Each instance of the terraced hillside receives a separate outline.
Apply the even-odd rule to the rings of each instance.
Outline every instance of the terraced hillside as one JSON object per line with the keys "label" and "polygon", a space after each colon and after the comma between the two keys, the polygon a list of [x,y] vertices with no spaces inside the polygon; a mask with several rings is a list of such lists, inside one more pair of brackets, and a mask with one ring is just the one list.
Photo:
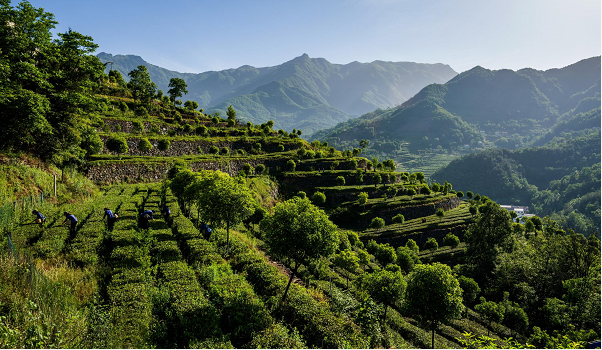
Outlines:
{"label": "terraced hillside", "polygon": [[[13,231],[12,235],[19,257],[30,254],[28,271],[21,275],[11,275],[23,260],[2,261],[11,268],[2,273],[20,281],[24,289],[13,296],[15,310],[27,306],[27,299],[36,304],[31,315],[45,321],[38,323],[42,334],[48,335],[47,346],[60,343],[68,347],[160,347],[164,348],[261,347],[371,347],[379,344],[400,347],[428,347],[431,337],[410,318],[403,317],[398,306],[392,305],[384,320],[367,321],[339,303],[362,304],[361,291],[352,285],[348,289],[344,277],[349,275],[333,264],[324,275],[313,273],[313,266],[300,271],[286,304],[280,306],[277,301],[286,285],[289,270],[265,254],[263,241],[243,226],[231,234],[229,253],[225,255],[225,231],[215,230],[208,241],[190,219],[180,212],[174,197],[157,183],[107,186],[102,194],[82,204],[57,207],[47,212],[49,220],[46,227],[24,225]],[[467,317],[442,328],[435,337],[438,347],[455,348],[461,346],[455,338],[463,338],[462,332],[489,332],[488,327],[494,327],[494,332],[510,333],[501,325],[486,326],[477,314],[470,310]],[[142,209],[157,210],[164,203],[172,208],[172,219],[168,223],[158,215],[147,230],[137,227],[136,218]],[[102,216],[104,207],[112,208],[120,216],[113,231],[107,231]],[[69,211],[81,220],[72,236],[67,227],[61,225],[63,211]],[[366,274],[380,270],[380,261],[371,255]],[[353,241],[352,251],[362,250],[361,241]],[[376,335],[368,327],[381,327]],[[54,292],[46,295],[50,287]]]}

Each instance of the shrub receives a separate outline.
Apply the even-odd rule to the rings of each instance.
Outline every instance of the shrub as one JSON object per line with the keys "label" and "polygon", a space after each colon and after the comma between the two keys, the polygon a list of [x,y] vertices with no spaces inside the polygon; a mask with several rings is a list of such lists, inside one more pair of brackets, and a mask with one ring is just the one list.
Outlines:
{"label": "shrub", "polygon": [[108,138],[106,142],[106,146],[109,151],[114,152],[120,154],[126,153],[128,150],[127,142],[124,137],[118,136],[112,136]]}
{"label": "shrub", "polygon": [[170,141],[165,139],[162,139],[158,141],[158,145],[157,146],[160,151],[165,151],[169,149],[170,145]]}
{"label": "shrub", "polygon": [[214,145],[215,146],[211,146],[209,150],[209,153],[213,154],[217,154],[219,153],[219,149],[218,147]]}
{"label": "shrub", "polygon": [[246,176],[251,175],[252,170],[253,168],[249,163],[245,163],[244,165],[243,163],[242,169]]}
{"label": "shrub", "polygon": [[141,138],[138,143],[138,150],[144,152],[145,152],[152,149],[153,147],[152,145],[147,138]]}
{"label": "shrub", "polygon": [[263,174],[265,170],[265,165],[263,164],[258,164],[255,168],[255,173],[259,175]]}
{"label": "shrub", "polygon": [[316,153],[312,150],[307,150],[305,154],[305,158],[307,159],[311,159],[315,158]]}
{"label": "shrub", "polygon": [[128,105],[124,102],[122,100],[119,104],[119,109],[123,112],[125,112],[129,110]]}
{"label": "shrub", "polygon": [[229,149],[227,147],[223,147],[221,148],[219,153],[222,155],[228,155],[229,153]]}
{"label": "shrub", "polygon": [[195,132],[199,135],[206,136],[208,133],[208,128],[204,125],[199,125],[195,130]]}
{"label": "shrub", "polygon": [[458,246],[460,242],[460,239],[455,235],[451,233],[449,233],[444,237],[443,241],[443,245],[448,246],[449,246],[452,248],[454,248]]}
{"label": "shrub", "polygon": [[378,229],[384,227],[385,225],[385,220],[379,217],[376,217],[372,219],[370,226],[372,228]]}
{"label": "shrub", "polygon": [[214,117],[211,119],[212,123],[217,124],[220,122],[220,119],[216,117]]}
{"label": "shrub", "polygon": [[325,194],[319,191],[317,191],[312,195],[311,199],[312,203],[318,206],[324,205],[326,201],[326,197]]}
{"label": "shrub", "polygon": [[343,176],[339,176],[336,178],[336,182],[338,186],[344,186],[345,184],[345,178]]}
{"label": "shrub", "polygon": [[234,119],[228,119],[227,122],[228,127],[234,127],[236,123]]}
{"label": "shrub", "polygon": [[306,198],[307,195],[306,194],[304,191],[299,191],[297,194],[297,196],[301,198],[302,199]]}
{"label": "shrub", "polygon": [[183,119],[180,113],[176,111],[174,118],[174,121],[178,123],[182,122],[183,120]]}
{"label": "shrub", "polygon": [[262,150],[262,144],[260,143],[255,143],[253,147],[253,149],[257,152],[261,152]]}
{"label": "shrub", "polygon": [[296,168],[296,164],[293,159],[289,159],[286,164],[286,168],[288,171],[292,171],[294,172]]}
{"label": "shrub", "polygon": [[425,185],[426,186],[422,186],[420,190],[420,193],[426,195],[431,194],[431,190]]}
{"label": "shrub", "polygon": [[297,155],[300,159],[304,157],[306,153],[306,149],[304,148],[299,148],[296,153],[297,153]]}
{"label": "shrub", "polygon": [[392,219],[394,223],[400,223],[398,224],[404,223],[405,219],[403,215],[401,214],[396,214]]}
{"label": "shrub", "polygon": [[438,245],[437,240],[433,237],[429,237],[424,245],[423,249],[430,250],[433,252],[437,250],[438,249]]}
{"label": "shrub", "polygon": [[280,144],[278,146],[278,150],[279,152],[283,152],[285,149],[284,145]]}
{"label": "shrub", "polygon": [[135,110],[134,112],[136,116],[140,117],[145,118],[149,117],[149,113],[146,108],[142,106],[138,106]]}

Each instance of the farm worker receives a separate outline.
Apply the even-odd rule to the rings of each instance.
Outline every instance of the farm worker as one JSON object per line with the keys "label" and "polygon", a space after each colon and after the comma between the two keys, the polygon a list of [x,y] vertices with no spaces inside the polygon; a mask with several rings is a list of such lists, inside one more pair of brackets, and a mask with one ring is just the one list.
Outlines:
{"label": "farm worker", "polygon": [[103,221],[106,216],[107,220],[107,229],[110,231],[112,231],[114,227],[114,224],[116,220],[118,217],[118,215],[113,213],[109,208],[104,208],[104,212],[103,219]]}
{"label": "farm worker", "polygon": [[208,240],[211,234],[212,230],[207,224],[203,223],[202,223],[200,227],[200,233],[202,233],[205,238],[206,239]]}
{"label": "farm worker", "polygon": [[37,210],[33,210],[32,213],[33,214],[37,216],[37,217],[34,221],[34,223],[36,223],[40,225],[42,228],[46,220],[46,218],[42,213]]}
{"label": "farm worker", "polygon": [[150,228],[149,227],[148,222],[150,220],[154,220],[153,215],[153,211],[151,210],[146,210],[141,213],[139,217],[139,228],[146,229]]}
{"label": "farm worker", "polygon": [[62,223],[64,224],[68,221],[70,221],[71,222],[70,227],[70,234],[73,235],[75,234],[75,231],[78,220],[74,215],[67,212],[64,212],[64,216],[66,217],[65,221]]}
{"label": "farm worker", "polygon": [[164,205],[162,210],[161,213],[163,215],[165,222],[169,224],[170,215],[171,213],[170,208],[166,205]]}

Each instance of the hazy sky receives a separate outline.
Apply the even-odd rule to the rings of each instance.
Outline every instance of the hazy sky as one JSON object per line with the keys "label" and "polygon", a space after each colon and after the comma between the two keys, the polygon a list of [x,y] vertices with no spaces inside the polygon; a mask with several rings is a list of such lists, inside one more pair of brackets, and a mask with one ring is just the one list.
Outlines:
{"label": "hazy sky", "polygon": [[197,72],[235,68],[246,64],[258,67],[277,65],[305,53],[312,57],[322,57],[333,63],[370,62],[376,60],[448,64],[459,73],[478,65],[491,69],[532,67],[538,69],[558,68],[601,53],[601,9],[600,0],[379,0],[185,0],[167,1],[111,0],[97,1],[75,0],[30,0],[32,4],[54,14],[58,22],[57,31],[64,32],[69,28],[92,37],[99,46],[98,52],[139,55],[149,63],[181,72]]}

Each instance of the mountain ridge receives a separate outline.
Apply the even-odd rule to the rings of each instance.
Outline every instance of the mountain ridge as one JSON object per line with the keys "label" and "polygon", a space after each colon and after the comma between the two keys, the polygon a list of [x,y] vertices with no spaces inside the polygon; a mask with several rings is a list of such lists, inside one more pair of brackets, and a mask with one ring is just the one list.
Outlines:
{"label": "mountain ridge", "polygon": [[[311,58],[307,53],[276,66],[257,68],[249,65],[218,71],[210,71],[196,74],[171,71],[145,62],[140,56],[128,55],[114,55],[103,52],[97,55],[102,62],[113,61],[114,68],[126,78],[128,72],[141,64],[146,65],[154,82],[165,92],[170,78],[175,77],[183,79],[187,82],[189,94],[182,98],[197,101],[206,112],[223,114],[231,103],[240,119],[258,123],[274,120],[276,128],[290,129],[303,127],[304,135],[308,135],[320,129],[332,126],[351,117],[377,109],[400,105],[426,85],[435,82],[445,82],[457,74],[448,64],[427,64],[408,62],[390,62],[377,60],[370,63],[351,62],[347,64],[333,64],[323,58]],[[269,94],[273,82],[279,82],[278,95]],[[288,103],[298,97],[301,91],[305,98],[294,104]]]}

